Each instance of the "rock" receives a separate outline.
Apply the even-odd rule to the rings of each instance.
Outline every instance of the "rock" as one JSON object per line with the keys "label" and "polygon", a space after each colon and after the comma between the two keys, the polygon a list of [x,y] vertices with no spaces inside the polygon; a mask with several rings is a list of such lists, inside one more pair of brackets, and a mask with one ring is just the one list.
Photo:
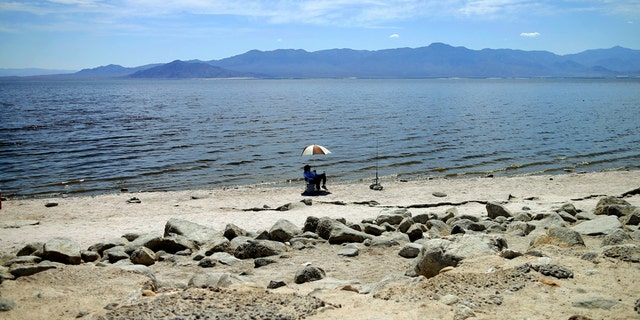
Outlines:
{"label": "rock", "polygon": [[277,261],[273,259],[269,258],[256,258],[254,261],[254,268],[258,268],[263,267],[270,264],[276,263]]}
{"label": "rock", "polygon": [[286,286],[288,284],[282,280],[271,280],[268,285],[267,288],[268,289],[275,289]]}
{"label": "rock", "polygon": [[598,297],[589,298],[582,300],[573,302],[572,305],[573,307],[591,309],[604,309],[609,310],[618,303],[614,300],[606,299]]}
{"label": "rock", "polygon": [[317,281],[323,279],[326,275],[324,270],[318,267],[308,266],[303,269],[296,272],[294,279],[295,284],[300,284],[308,282]]}
{"label": "rock", "polygon": [[383,227],[375,224],[370,223],[366,223],[365,222],[363,231],[368,234],[375,236],[379,236],[387,230]]}
{"label": "rock", "polygon": [[541,265],[533,265],[532,268],[537,271],[544,275],[548,276],[552,276],[558,278],[558,279],[573,278],[573,272],[567,268],[562,266],[549,264],[545,264]]}
{"label": "rock", "polygon": [[236,237],[239,236],[247,236],[248,232],[241,228],[233,224],[227,224],[224,231],[223,235],[226,239],[231,240]]}
{"label": "rock", "polygon": [[108,261],[111,263],[115,263],[121,260],[130,259],[129,255],[125,252],[124,247],[118,246],[119,247],[115,247],[105,250],[103,253],[103,259]]}
{"label": "rock", "polygon": [[447,194],[443,192],[434,192],[431,194],[435,197],[447,197]]}
{"label": "rock", "polygon": [[56,202],[47,202],[45,205],[45,207],[53,207],[58,206],[58,203]]}
{"label": "rock", "polygon": [[375,222],[380,225],[386,222],[392,225],[399,225],[405,217],[411,217],[411,212],[407,209],[402,208],[400,209],[383,209],[377,217]]}
{"label": "rock", "polygon": [[630,225],[636,226],[640,224],[640,209],[636,208],[633,212],[626,216],[622,218],[622,221],[621,221],[623,225],[632,226]]}
{"label": "rock", "polygon": [[216,264],[216,260],[210,257],[207,257],[202,259],[198,262],[198,266],[202,268],[211,268],[215,266]]}
{"label": "rock", "polygon": [[230,273],[198,273],[193,275],[188,284],[189,287],[204,288],[219,288],[228,287],[234,284],[239,284],[245,282],[241,278],[237,276]]}
{"label": "rock", "polygon": [[84,262],[96,262],[100,260],[101,256],[101,255],[96,252],[87,250],[83,250],[81,253],[81,257]]}
{"label": "rock", "polygon": [[456,237],[451,240],[437,239],[426,241],[420,251],[407,275],[421,275],[429,278],[438,274],[440,270],[446,267],[451,266],[455,267],[461,261],[466,258],[483,255],[496,253],[507,247],[506,241],[502,237],[486,235],[466,235]]}
{"label": "rock", "polygon": [[21,277],[28,276],[48,270],[57,268],[57,266],[48,261],[44,261],[36,265],[22,265],[18,267],[10,269],[10,273],[16,278]]}
{"label": "rock", "polygon": [[61,263],[73,265],[77,265],[82,262],[81,253],[81,249],[79,245],[75,241],[65,238],[55,238],[48,241],[43,245],[43,259]]}
{"label": "rock", "polygon": [[154,264],[156,260],[156,256],[154,252],[148,248],[144,247],[139,247],[133,251],[130,257],[131,262],[135,264],[139,264],[147,266],[152,265]]}
{"label": "rock", "polygon": [[635,303],[635,305],[634,310],[639,313],[640,313],[640,299],[637,299]]}
{"label": "rock", "polygon": [[270,240],[282,242],[287,242],[296,235],[301,233],[297,226],[291,222],[285,219],[280,219],[273,225],[269,231],[269,236]]}
{"label": "rock", "polygon": [[593,236],[598,235],[606,235],[612,233],[618,229],[620,229],[622,226],[620,222],[616,216],[602,216],[592,220],[582,222],[570,228],[576,231],[583,235],[589,235]]}
{"label": "rock", "polygon": [[405,258],[413,258],[417,257],[420,252],[420,250],[422,247],[422,245],[413,243],[408,243],[401,248],[399,252],[399,255]]}
{"label": "rock", "polygon": [[426,224],[427,222],[428,221],[432,219],[438,219],[437,215],[433,213],[422,213],[414,216],[413,217],[414,222],[422,224]]}
{"label": "rock", "polygon": [[[163,236],[166,238],[172,235],[178,235],[183,237],[188,240],[193,242],[198,246],[204,243],[211,238],[215,237],[218,233],[214,230],[205,226],[200,225],[183,219],[171,218],[165,225],[164,232]],[[180,249],[179,251],[184,249]]]}
{"label": "rock", "polygon": [[308,216],[305,221],[303,228],[303,232],[311,232],[316,233],[320,219],[316,217],[310,216]]}
{"label": "rock", "polygon": [[454,315],[453,319],[456,320],[464,320],[470,318],[475,317],[475,313],[474,312],[470,307],[460,304],[458,304],[454,309]]}
{"label": "rock", "polygon": [[328,240],[330,244],[340,244],[350,242],[362,243],[365,239],[372,239],[373,237],[363,232],[357,231],[346,226],[342,224],[334,227],[332,230]]}
{"label": "rock", "polygon": [[513,216],[511,212],[499,203],[490,201],[486,204],[485,208],[489,217],[489,218],[494,219],[499,216],[507,217],[508,218]]}
{"label": "rock", "polygon": [[14,280],[15,278],[15,276],[10,273],[9,268],[2,266],[0,266],[0,284],[6,280]]}
{"label": "rock", "polygon": [[617,259],[628,262],[632,262],[636,263],[640,262],[640,250],[637,245],[633,244],[623,244],[619,245],[616,245],[604,247],[602,248],[602,252],[604,256]]}
{"label": "rock", "polygon": [[599,215],[614,215],[620,217],[627,215],[631,213],[635,210],[635,207],[630,205],[627,201],[616,197],[611,196],[607,196],[599,200],[594,210],[594,214]]}
{"label": "rock", "polygon": [[506,231],[512,234],[523,236],[529,235],[536,227],[535,225],[527,223],[528,222],[518,221],[512,221],[507,227]]}
{"label": "rock", "polygon": [[0,298],[0,312],[3,312],[10,311],[15,308],[16,304],[12,301],[8,299],[1,297]]}
{"label": "rock", "polygon": [[224,252],[217,252],[212,255],[211,258],[220,263],[226,265],[231,266],[236,264],[240,262],[241,260],[228,253]]}
{"label": "rock", "polygon": [[42,260],[42,258],[37,256],[18,256],[4,263],[4,265],[8,267],[12,267],[17,264],[17,265],[34,264],[40,263]]}
{"label": "rock", "polygon": [[326,240],[328,240],[334,228],[339,228],[346,227],[343,223],[337,220],[331,218],[325,217],[319,219],[317,227],[316,232],[320,237]]}
{"label": "rock", "polygon": [[270,256],[277,255],[286,250],[286,248],[284,244],[280,242],[268,240],[250,240],[242,244],[235,249],[234,256],[239,259],[257,258]]}
{"label": "rock", "polygon": [[99,255],[103,255],[103,252],[108,249],[118,246],[124,246],[128,245],[128,241],[124,238],[120,237],[120,238],[111,239],[111,240],[100,243],[95,244],[87,248],[91,251],[97,252]]}
{"label": "rock", "polygon": [[356,247],[346,247],[340,250],[339,250],[337,254],[341,256],[350,257],[355,257],[359,255],[359,249]]}
{"label": "rock", "polygon": [[403,233],[407,233],[407,231],[414,223],[413,219],[410,217],[404,217],[398,226],[398,231],[402,232]]}
{"label": "rock", "polygon": [[502,257],[506,259],[513,259],[521,256],[524,255],[520,252],[509,249],[504,249],[498,254]]}
{"label": "rock", "polygon": [[440,220],[429,220],[426,224],[426,225],[429,229],[428,234],[432,236],[443,237],[451,234],[452,228],[451,226]]}
{"label": "rock", "polygon": [[43,249],[44,243],[40,242],[33,242],[26,245],[19,250],[16,254],[18,256],[25,256],[36,255],[33,253],[40,252],[41,255]]}
{"label": "rock", "polygon": [[[231,242],[225,237],[214,237],[199,247],[204,251],[207,256],[211,255],[217,252],[233,252],[231,246]],[[234,239],[236,238],[238,237],[234,237]]]}
{"label": "rock", "polygon": [[573,216],[575,216],[578,214],[579,210],[575,208],[575,206],[574,205],[570,203],[565,203],[567,204],[564,204],[559,208],[555,211],[558,213],[563,211]]}
{"label": "rock", "polygon": [[618,229],[613,232],[605,236],[602,241],[602,246],[609,246],[614,245],[621,244],[628,240],[632,240],[631,236],[621,229]]}
{"label": "rock", "polygon": [[578,219],[574,216],[564,211],[560,211],[556,213],[566,222],[572,223],[576,222]]}
{"label": "rock", "polygon": [[410,241],[413,242],[419,239],[422,239],[424,235],[422,228],[422,225],[417,223],[413,223],[406,232],[408,236]]}
{"label": "rock", "polygon": [[568,228],[560,227],[553,227],[548,229],[546,233],[540,234],[533,239],[530,243],[530,248],[539,247],[545,245],[552,245],[565,248],[580,246],[581,247],[586,247],[583,239],[579,232]]}

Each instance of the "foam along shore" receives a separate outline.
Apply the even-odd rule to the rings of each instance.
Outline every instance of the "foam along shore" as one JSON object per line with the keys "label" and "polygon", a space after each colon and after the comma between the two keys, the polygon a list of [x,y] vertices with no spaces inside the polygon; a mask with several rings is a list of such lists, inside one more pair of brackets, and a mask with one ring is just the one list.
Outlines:
{"label": "foam along shore", "polygon": [[[251,259],[212,268],[234,276],[244,276],[244,283],[252,283],[251,288],[265,289],[267,282],[282,279],[290,284],[271,292],[293,294],[303,298],[318,290],[321,281],[295,285],[292,280],[296,269],[306,265],[321,266],[325,275],[323,291],[314,296],[322,305],[303,315],[316,319],[343,317],[367,319],[401,314],[405,318],[418,317],[424,310],[406,307],[414,300],[424,301],[421,306],[442,317],[480,318],[498,315],[502,318],[573,316],[637,317],[634,303],[640,296],[638,258],[638,226],[628,220],[640,205],[640,171],[612,171],[555,175],[403,181],[381,181],[384,190],[372,191],[367,184],[328,184],[330,193],[318,196],[302,196],[303,184],[276,188],[250,187],[164,192],[123,193],[90,197],[76,197],[4,201],[0,214],[0,252],[5,263],[28,244],[47,242],[57,238],[69,239],[84,249],[128,235],[166,234],[169,221],[187,221],[221,233],[233,225],[254,238],[284,221],[293,234],[301,233],[313,216],[339,219],[356,229],[364,230],[364,224],[385,228],[361,233],[367,235],[360,240],[336,241],[321,236],[301,248],[282,240],[286,253],[275,254],[279,269],[255,269]],[[4,281],[0,286],[1,297],[11,299],[18,307],[6,313],[10,319],[37,316],[29,311],[41,303],[28,297],[47,283],[47,292],[55,297],[57,285],[49,277],[63,278],[85,301],[72,316],[92,315],[98,311],[90,305],[109,299],[120,301],[109,310],[115,310],[132,290],[140,290],[144,281],[108,268],[115,265],[103,256],[79,266],[62,266],[29,276],[28,284],[21,278]],[[168,258],[149,267],[156,282],[149,288],[159,300],[163,291],[189,288],[194,275],[204,272],[195,251]],[[415,260],[438,241],[450,249],[467,240],[488,239],[489,252],[467,256],[442,267],[456,269],[444,274]],[[378,230],[400,232],[399,223],[378,223],[381,216],[398,209],[412,217],[421,217],[435,221],[421,223],[420,237],[412,237],[394,244],[375,246]],[[575,229],[578,224],[595,220],[604,215],[620,224],[602,232],[580,231],[583,245],[576,249],[573,242],[536,238],[559,226]],[[104,293],[91,292],[91,286],[75,280],[65,272],[76,274],[99,264],[129,282],[99,279],[100,285],[111,284],[117,288],[103,299]],[[625,200],[631,210],[620,215],[594,214],[597,204],[606,197]],[[625,244],[623,258],[602,255],[603,238],[620,230],[626,235],[617,244]],[[553,304],[551,310],[536,310],[536,303],[526,306],[510,303],[523,297]],[[506,279],[520,279],[509,288],[486,284],[491,294],[479,291],[479,282],[496,283]],[[350,243],[361,252],[351,256],[336,253],[344,243]],[[413,259],[398,255],[409,244],[419,251]],[[191,280],[186,284],[169,276],[177,270]],[[438,279],[456,289],[444,290],[428,279]],[[55,312],[65,312],[63,303],[48,306]],[[509,214],[502,214],[488,209],[494,204]],[[571,277],[547,277],[569,272]],[[544,220],[555,213],[560,220]],[[366,304],[382,307],[377,312]],[[537,219],[549,224],[528,223]],[[193,295],[213,293],[189,292]],[[163,277],[173,279],[160,283]],[[498,278],[485,278],[487,273]],[[139,303],[129,298],[128,304]],[[390,300],[401,304],[384,303]]]}

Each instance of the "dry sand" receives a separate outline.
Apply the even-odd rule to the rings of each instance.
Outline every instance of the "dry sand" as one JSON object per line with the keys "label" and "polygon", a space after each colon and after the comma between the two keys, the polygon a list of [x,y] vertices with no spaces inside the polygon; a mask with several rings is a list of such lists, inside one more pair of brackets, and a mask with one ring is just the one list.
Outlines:
{"label": "dry sand", "polygon": [[[233,273],[244,276],[252,283],[212,292],[167,285],[152,296],[139,295],[149,280],[144,276],[114,267],[98,267],[93,264],[66,266],[0,284],[0,296],[16,303],[14,310],[0,313],[1,319],[58,319],[73,318],[96,319],[112,310],[119,310],[122,319],[131,318],[170,317],[162,311],[168,305],[184,307],[183,315],[203,308],[220,309],[222,301],[243,301],[236,309],[237,318],[251,318],[251,313],[242,313],[242,309],[260,308],[271,310],[275,301],[291,296],[319,299],[326,305],[320,309],[284,308],[280,314],[311,319],[496,319],[568,319],[573,316],[582,316],[586,319],[640,319],[633,307],[640,296],[640,264],[600,256],[592,261],[581,260],[582,253],[598,251],[602,237],[583,236],[588,248],[568,249],[550,246],[540,249],[553,263],[567,267],[575,273],[572,279],[558,279],[533,272],[518,280],[510,271],[526,263],[535,264],[539,257],[526,255],[510,260],[493,255],[464,260],[456,269],[427,280],[418,278],[409,284],[405,281],[388,281],[373,294],[354,293],[391,275],[402,276],[413,262],[398,255],[400,247],[372,248],[359,244],[360,255],[350,258],[337,255],[342,246],[320,244],[314,249],[292,250],[277,258],[277,264],[255,269],[251,260],[230,266],[218,265],[208,271]],[[172,218],[179,218],[219,230],[231,223],[251,232],[267,230],[279,219],[287,219],[301,228],[308,216],[343,218],[354,223],[374,218],[386,207],[411,207],[411,214],[440,213],[455,206],[459,213],[485,217],[484,201],[500,201],[515,214],[527,206],[531,212],[548,212],[568,202],[581,210],[591,213],[602,195],[618,195],[640,187],[640,171],[616,171],[594,173],[572,173],[560,175],[408,181],[382,181],[383,191],[371,191],[367,184],[329,184],[331,194],[312,197],[301,196],[303,185],[276,188],[248,187],[170,192],[126,193],[98,196],[3,201],[0,213],[0,251],[6,258],[28,243],[60,237],[70,238],[85,247],[130,233],[162,232],[167,221]],[[179,261],[157,263],[150,267],[158,279],[180,283],[203,269],[186,257]],[[305,264],[323,268],[328,276],[325,280],[298,285],[293,283],[293,275]],[[510,248],[523,253],[528,251],[530,238],[504,234]],[[597,299],[617,301],[610,309],[576,307],[576,302]],[[265,289],[270,280],[282,279],[289,285],[275,290]],[[527,284],[518,291],[509,290],[510,280]],[[624,198],[633,205],[640,206],[640,194]],[[289,203],[293,204],[288,211],[270,210]],[[308,206],[299,201],[311,197],[314,205]],[[262,318],[277,318],[277,314],[262,313]],[[140,199],[140,203],[127,203],[133,197]],[[434,192],[444,193],[447,197],[435,197]],[[469,301],[477,303],[473,308],[466,307]],[[52,201],[59,205],[51,207],[44,206]],[[552,284],[540,283],[541,279],[550,280]],[[501,303],[490,301],[498,295]],[[290,301],[278,305],[296,304]]]}

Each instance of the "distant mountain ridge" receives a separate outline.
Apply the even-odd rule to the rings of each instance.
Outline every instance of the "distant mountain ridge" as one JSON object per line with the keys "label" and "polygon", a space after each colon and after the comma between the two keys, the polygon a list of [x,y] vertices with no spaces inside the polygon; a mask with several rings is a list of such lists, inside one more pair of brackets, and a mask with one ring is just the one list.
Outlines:
{"label": "distant mountain ridge", "polygon": [[81,77],[140,78],[163,79],[214,78],[344,78],[348,77],[363,78],[425,78],[458,77],[483,78],[494,77],[505,78],[526,77],[640,77],[640,51],[619,47],[590,50],[575,54],[559,55],[546,51],[528,51],[508,49],[490,49],[474,50],[463,47],[455,47],[441,43],[434,43],[428,46],[415,48],[401,48],[372,51],[367,50],[333,49],[310,52],[298,49],[281,49],[270,51],[251,50],[246,53],[223,59],[207,61],[182,61],[178,60],[165,64],[153,64],[128,69],[117,64],[82,70],[72,74],[59,75],[65,78]]}

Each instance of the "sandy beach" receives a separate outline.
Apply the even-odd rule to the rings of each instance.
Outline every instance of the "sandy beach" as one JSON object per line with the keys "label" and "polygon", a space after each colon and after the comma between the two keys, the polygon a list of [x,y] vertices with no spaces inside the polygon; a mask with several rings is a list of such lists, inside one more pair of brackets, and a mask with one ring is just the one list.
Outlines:
{"label": "sandy beach", "polygon": [[[309,216],[347,220],[347,225],[373,221],[383,212],[405,208],[413,217],[428,214],[439,217],[454,209],[455,215],[500,223],[506,229],[462,230],[465,235],[502,236],[510,250],[520,254],[514,258],[504,258],[501,252],[473,255],[433,277],[407,276],[416,258],[404,258],[398,253],[410,241],[399,241],[398,245],[376,246],[369,242],[353,243],[359,254],[350,257],[340,254],[347,244],[331,244],[320,238],[300,249],[285,241],[285,251],[272,257],[276,262],[256,269],[254,259],[243,259],[206,268],[199,265],[196,253],[171,255],[146,267],[155,280],[150,286],[149,275],[124,269],[130,262],[110,263],[102,259],[77,265],[57,264],[55,268],[0,283],[0,297],[15,303],[11,310],[0,312],[1,319],[65,319],[192,318],[219,315],[210,310],[237,310],[222,318],[338,319],[639,319],[640,315],[635,309],[640,295],[639,233],[637,224],[627,223],[627,216],[617,216],[622,232],[628,236],[615,243],[631,253],[623,258],[607,255],[603,241],[609,234],[581,235],[584,246],[569,246],[552,242],[532,247],[532,241],[552,227],[539,225],[527,234],[513,232],[513,223],[521,213],[542,221],[564,205],[571,204],[581,216],[563,220],[568,229],[602,216],[593,216],[597,203],[606,196],[616,197],[640,208],[640,194],[631,191],[640,188],[640,171],[611,171],[555,175],[403,181],[382,181],[383,191],[371,190],[367,182],[328,184],[330,193],[314,196],[302,196],[302,183],[275,188],[245,186],[221,189],[160,192],[121,193],[89,197],[68,197],[3,201],[0,211],[0,251],[5,274],[23,262],[10,262],[21,248],[33,242],[44,243],[58,237],[69,238],[85,250],[96,244],[121,238],[126,234],[163,234],[167,222],[172,219],[184,220],[221,232],[231,223],[253,235],[270,230],[279,220],[286,219],[302,231]],[[189,284],[194,274],[226,273],[241,280],[217,289],[197,288]],[[535,266],[545,265],[560,266],[573,272],[568,278],[549,276],[537,271],[515,272],[524,265]],[[322,280],[296,284],[293,275],[306,266],[317,266],[327,274]],[[506,219],[489,219],[486,206],[489,201],[501,204],[513,216]],[[281,280],[287,285],[271,290],[266,288],[273,280]],[[438,238],[426,226],[423,241]],[[438,234],[443,238],[458,236]],[[232,308],[230,300],[239,303]]]}

